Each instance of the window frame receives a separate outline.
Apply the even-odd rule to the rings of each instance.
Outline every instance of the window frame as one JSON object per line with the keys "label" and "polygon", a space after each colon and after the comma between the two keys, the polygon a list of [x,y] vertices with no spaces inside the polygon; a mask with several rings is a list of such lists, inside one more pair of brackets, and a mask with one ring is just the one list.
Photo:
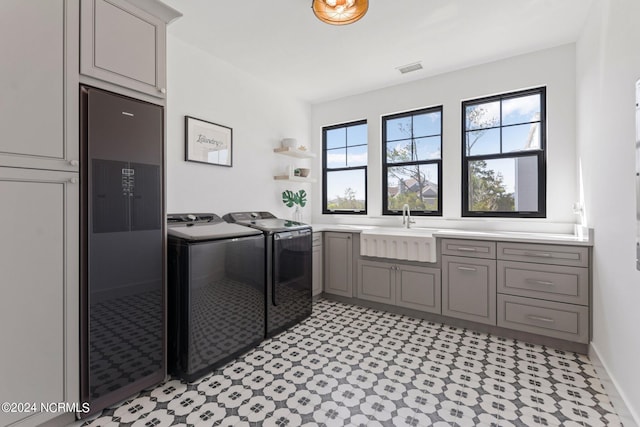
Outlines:
{"label": "window frame", "polygon": [[[438,209],[431,211],[410,210],[411,216],[442,216],[443,208],[443,196],[442,187],[443,173],[442,160],[444,156],[443,120],[444,110],[443,105],[436,105],[438,106],[427,107],[414,110],[386,115],[381,117],[381,124],[382,134],[381,138],[382,154],[382,215],[397,216],[402,215],[402,210],[390,210],[388,196],[388,169],[391,167],[421,165],[437,164],[438,168]],[[440,135],[440,155],[439,159],[420,160],[398,163],[387,163],[387,121],[405,117],[410,117],[433,112],[440,112]],[[426,135],[420,137],[432,137],[437,135]],[[408,139],[413,139],[413,124],[412,127],[412,136]]]}
{"label": "window frame", "polygon": [[[363,125],[367,125],[367,133],[368,131],[368,123],[366,119],[359,120],[322,127],[322,214],[341,215],[367,215],[368,207],[368,192],[367,171],[368,159],[367,165],[359,166],[335,168],[327,169],[327,131],[337,129]],[[353,171],[352,170],[364,170],[364,196],[365,206],[363,210],[331,210],[327,209],[327,172]],[[367,137],[367,160],[369,151],[369,142]],[[350,146],[346,140],[345,148]]]}
{"label": "window frame", "polygon": [[[532,88],[462,101],[461,106],[461,134],[462,146],[461,158],[462,168],[461,197],[462,217],[519,218],[546,218],[546,172],[547,168],[546,161],[547,150],[546,123],[546,86]],[[466,126],[466,107],[491,102],[500,102],[500,125],[486,128],[487,129],[500,129],[500,146],[502,151],[503,137],[502,129],[525,124],[521,123],[502,125],[502,105],[505,100],[524,97],[530,95],[540,95],[540,148],[536,150],[526,150],[515,152],[475,155],[467,155],[466,138],[467,131]],[[533,157],[537,157],[537,169],[538,181],[537,185],[538,211],[469,211],[469,162],[475,161],[525,157]]]}

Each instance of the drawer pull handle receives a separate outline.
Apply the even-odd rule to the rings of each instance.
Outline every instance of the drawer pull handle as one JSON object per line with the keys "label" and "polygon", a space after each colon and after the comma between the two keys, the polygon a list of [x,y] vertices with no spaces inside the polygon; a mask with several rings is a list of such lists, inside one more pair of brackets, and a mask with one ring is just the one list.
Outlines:
{"label": "drawer pull handle", "polygon": [[535,279],[526,279],[526,282],[539,285],[550,286],[554,286],[554,283],[550,281],[539,280]]}
{"label": "drawer pull handle", "polygon": [[544,322],[547,323],[554,323],[555,321],[555,320],[551,318],[538,316],[532,315],[527,315],[526,317],[531,320]]}
{"label": "drawer pull handle", "polygon": [[477,271],[477,269],[473,267],[459,266],[458,265],[457,269],[463,271]]}
{"label": "drawer pull handle", "polygon": [[525,252],[524,255],[527,256],[536,257],[551,258],[554,256],[550,253],[534,252]]}
{"label": "drawer pull handle", "polygon": [[459,251],[466,252],[477,252],[478,250],[477,248],[467,247],[458,247],[454,249]]}

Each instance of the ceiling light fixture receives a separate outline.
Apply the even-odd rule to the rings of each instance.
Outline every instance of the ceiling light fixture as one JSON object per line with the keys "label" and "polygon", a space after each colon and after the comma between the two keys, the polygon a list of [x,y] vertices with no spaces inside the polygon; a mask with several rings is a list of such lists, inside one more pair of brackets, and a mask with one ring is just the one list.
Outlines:
{"label": "ceiling light fixture", "polygon": [[366,13],[368,9],[368,0],[312,0],[312,8],[314,13],[317,18],[326,23],[333,25],[345,25],[353,23],[361,19]]}

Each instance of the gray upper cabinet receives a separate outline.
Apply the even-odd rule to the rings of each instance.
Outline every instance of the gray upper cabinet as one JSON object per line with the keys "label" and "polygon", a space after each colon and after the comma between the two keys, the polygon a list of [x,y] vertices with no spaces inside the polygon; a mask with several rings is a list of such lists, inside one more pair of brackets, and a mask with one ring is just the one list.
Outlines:
{"label": "gray upper cabinet", "polygon": [[444,255],[442,259],[443,280],[442,291],[442,315],[494,325],[496,324],[496,261],[490,259],[448,256]]}
{"label": "gray upper cabinet", "polygon": [[166,89],[166,23],[181,15],[159,2],[148,1],[102,0],[82,0],[81,5],[80,65],[81,74],[160,98],[165,98]]}
{"label": "gray upper cabinet", "polygon": [[65,69],[74,65],[73,55],[66,51],[67,31],[74,29],[64,28],[70,3],[62,0],[34,1],[14,0],[2,0],[0,4],[0,26],[4,34],[0,39],[0,55],[2,59],[2,71],[0,81],[0,127],[2,134],[0,141],[0,166],[5,166],[57,170],[78,170],[78,150],[77,139],[65,139],[65,117],[71,113],[66,108],[65,86],[71,83],[65,80]]}
{"label": "gray upper cabinet", "polygon": [[[0,167],[0,192],[5,202],[0,204],[0,233],[5,243],[0,246],[0,268],[3,285],[0,289],[0,324],[7,326],[3,331],[3,350],[0,354],[0,395],[5,402],[79,402],[78,355],[79,260],[78,253],[79,232],[78,223],[79,207],[77,173]],[[19,413],[0,412],[0,425],[7,425],[22,420],[22,425],[37,425],[60,415],[55,413],[31,413],[23,411]]]}
{"label": "gray upper cabinet", "polygon": [[324,249],[324,264],[325,270],[324,281],[324,291],[327,293],[347,297],[353,297],[353,267],[354,263],[353,250],[353,239],[351,233],[329,232],[325,232]]}

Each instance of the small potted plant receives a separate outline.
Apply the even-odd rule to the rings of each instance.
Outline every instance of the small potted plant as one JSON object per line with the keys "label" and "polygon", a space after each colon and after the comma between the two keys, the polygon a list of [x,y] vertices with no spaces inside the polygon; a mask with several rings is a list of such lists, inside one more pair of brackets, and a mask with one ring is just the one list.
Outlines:
{"label": "small potted plant", "polygon": [[302,221],[302,213],[300,209],[306,205],[307,199],[307,195],[305,190],[299,190],[298,192],[294,192],[290,190],[285,190],[282,194],[282,200],[284,204],[288,207],[293,207],[295,204],[295,208],[293,216],[293,220],[300,222]]}

